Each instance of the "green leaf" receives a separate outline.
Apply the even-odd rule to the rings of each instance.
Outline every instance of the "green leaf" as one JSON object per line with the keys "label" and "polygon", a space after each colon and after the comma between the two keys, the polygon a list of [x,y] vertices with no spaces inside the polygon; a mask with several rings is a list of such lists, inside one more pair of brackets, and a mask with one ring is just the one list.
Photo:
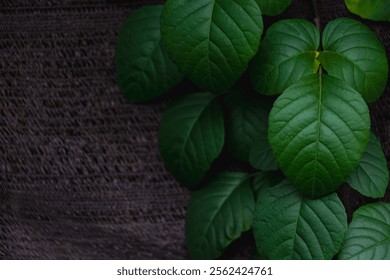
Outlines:
{"label": "green leaf", "polygon": [[372,204],[368,204],[358,209],[353,215],[352,221],[349,226],[343,246],[338,256],[339,259],[350,260],[390,260],[390,204],[382,203],[374,203]]}
{"label": "green leaf", "polygon": [[388,75],[388,62],[385,49],[375,34],[365,25],[355,20],[344,18],[339,18],[329,23],[324,29],[322,41],[324,50],[319,56],[319,60],[328,73],[330,75],[345,81],[360,93],[367,102],[372,102],[378,99],[384,91],[387,83]]}
{"label": "green leaf", "polygon": [[387,165],[387,161],[383,152],[380,144],[373,133],[371,133],[370,139],[366,150],[363,154],[361,158],[358,166],[356,170],[348,177],[347,181],[350,186],[364,195],[369,197],[376,198],[380,198],[384,196],[388,185],[389,173]]}
{"label": "green leaf", "polygon": [[292,0],[255,0],[258,4],[263,15],[272,16],[273,16],[277,15],[281,13],[291,4]]}
{"label": "green leaf", "polygon": [[249,230],[252,226],[252,220],[255,203],[247,173],[229,173],[225,172],[218,175],[203,188],[193,193],[188,207],[186,221],[186,236],[188,248],[191,258],[196,259],[214,259],[220,256],[224,250],[231,242],[240,237],[242,233]]}
{"label": "green leaf", "polygon": [[259,196],[255,211],[253,225],[256,244],[260,251],[265,254],[267,258],[277,260],[282,259],[286,260],[291,259],[331,259],[338,251],[342,244],[347,227],[347,217],[343,204],[335,193],[328,196],[313,200],[303,197],[286,179],[283,182],[276,186],[269,188],[263,188]]}
{"label": "green leaf", "polygon": [[390,21],[390,0],[344,0],[350,12],[358,15],[363,18],[373,20],[382,21],[380,20],[386,21]]}
{"label": "green leaf", "polygon": [[264,39],[261,43],[259,50],[257,54],[251,63],[250,68],[251,77],[254,88],[260,93],[268,95],[274,95],[279,94],[285,90],[288,86],[304,77],[317,72],[319,65],[317,58],[318,54],[317,50],[320,42],[320,35],[318,30],[313,24],[304,20],[294,19],[292,20],[282,20],[272,25],[268,30]]}
{"label": "green leaf", "polygon": [[277,185],[282,181],[284,180],[284,177],[278,176],[280,175],[275,173],[277,172],[259,172],[253,179],[252,184],[253,190],[255,194],[256,201],[258,201],[259,197],[260,194],[262,189],[272,187]]}
{"label": "green leaf", "polygon": [[370,118],[368,108],[360,94],[343,82],[330,76],[316,74],[305,78],[288,88],[275,102],[269,118],[269,138],[276,160],[284,173],[300,191],[311,197],[318,197],[333,192],[356,168],[363,153],[366,149],[370,133]]}
{"label": "green leaf", "polygon": [[266,135],[267,131],[268,116],[269,110],[268,105],[257,98],[240,91],[231,91],[224,100],[227,108],[226,121],[226,142],[228,150],[234,157],[245,162],[249,160],[249,153],[253,145],[260,139],[262,135]]}
{"label": "green leaf", "polygon": [[264,171],[271,171],[279,169],[270,145],[268,139],[267,134],[262,134],[253,146],[250,152],[249,159],[250,164],[256,169]]}
{"label": "green leaf", "polygon": [[176,100],[167,108],[162,117],[159,135],[159,144],[160,152],[167,166],[177,179],[188,186],[193,187],[199,183],[209,169],[213,161],[219,156],[224,144],[224,125],[222,109],[216,101],[216,96],[208,92],[198,93],[182,97]]}
{"label": "green leaf", "polygon": [[161,22],[161,28],[163,40],[170,55],[180,68],[194,83],[202,88],[216,92],[227,89],[235,83],[246,69],[248,64],[258,49],[263,27],[261,12],[255,0],[237,0],[233,1],[219,0],[168,0],[164,6]]}
{"label": "green leaf", "polygon": [[122,93],[130,102],[144,102],[154,98],[168,91],[183,79],[183,75],[169,58],[167,53],[161,42],[160,29],[160,17],[162,9],[160,4],[155,6],[146,6],[141,8],[130,15],[123,25],[119,33],[116,46],[116,54],[115,61],[117,77],[119,86]]}

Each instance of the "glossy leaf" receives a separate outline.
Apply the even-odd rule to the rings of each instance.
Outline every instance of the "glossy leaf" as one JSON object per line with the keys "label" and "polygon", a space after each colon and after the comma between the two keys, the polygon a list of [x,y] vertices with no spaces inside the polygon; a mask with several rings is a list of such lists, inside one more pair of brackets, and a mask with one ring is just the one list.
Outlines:
{"label": "glossy leaf", "polygon": [[390,204],[382,203],[374,203],[363,206],[353,213],[353,218],[348,228],[343,246],[338,256],[339,259],[350,260],[390,260]]}
{"label": "glossy leaf", "polygon": [[167,108],[162,117],[159,135],[159,144],[160,152],[167,166],[176,178],[187,186],[192,187],[199,183],[209,169],[213,161],[219,156],[224,144],[224,125],[222,109],[216,101],[216,96],[208,92],[193,94],[177,99]]}
{"label": "glossy leaf", "polygon": [[263,15],[272,16],[273,16],[277,15],[281,13],[291,4],[292,0],[255,0],[258,4]]}
{"label": "glossy leaf", "polygon": [[237,0],[233,1],[217,0],[169,0],[165,3],[161,21],[163,40],[171,57],[185,74],[197,85],[202,88],[215,92],[227,89],[235,83],[246,69],[249,61],[255,54],[258,48],[263,28],[261,13],[255,0]]}
{"label": "glossy leaf", "polygon": [[302,259],[306,260],[313,259],[331,259],[339,250],[342,244],[347,227],[347,217],[343,204],[335,193],[328,196],[313,200],[303,197],[286,179],[277,186],[262,189],[257,200],[253,223],[256,245],[267,258],[277,260]]}
{"label": "glossy leaf", "polygon": [[231,242],[240,237],[242,233],[249,230],[252,226],[252,220],[255,203],[253,193],[246,173],[221,173],[214,178],[203,188],[193,193],[188,207],[186,221],[186,235],[188,248],[191,258],[196,259],[214,259],[220,256],[224,250]]}
{"label": "glossy leaf", "polygon": [[389,173],[387,165],[387,161],[383,152],[380,144],[373,133],[371,133],[370,139],[366,150],[363,154],[358,166],[356,170],[348,177],[347,181],[350,186],[364,195],[370,197],[375,198],[379,198],[383,197],[386,191],[388,185],[389,177]]}
{"label": "glossy leaf", "polygon": [[269,127],[269,138],[276,160],[284,173],[300,191],[311,197],[318,197],[333,192],[356,168],[369,140],[370,130],[370,119],[367,105],[359,93],[343,82],[330,76],[314,74],[301,80],[290,87],[276,100],[270,114]]}
{"label": "glossy leaf", "polygon": [[382,21],[380,20],[386,21],[390,21],[390,0],[344,0],[350,12],[358,15],[363,18],[373,20]]}
{"label": "glossy leaf", "polygon": [[179,71],[177,67],[170,59],[161,41],[160,30],[160,17],[162,9],[162,5],[146,6],[132,13],[123,25],[119,33],[117,41],[115,62],[118,82],[121,92],[130,102],[143,102],[154,98],[168,91],[183,79],[183,74]]}
{"label": "glossy leaf", "polygon": [[318,53],[317,51],[320,41],[320,35],[318,30],[314,25],[307,21],[298,19],[292,20],[282,20],[272,25],[268,30],[265,37],[261,43],[259,50],[257,54],[251,63],[250,68],[252,83],[255,89],[260,93],[268,95],[274,95],[282,93],[288,86],[304,77],[317,72],[319,64],[317,60]]}
{"label": "glossy leaf", "polygon": [[268,115],[269,110],[267,105],[260,100],[240,91],[233,91],[226,97],[225,102],[227,107],[226,130],[226,142],[229,152],[236,158],[243,161],[249,161],[249,153],[253,145],[260,139],[262,135],[266,135],[267,131]]}
{"label": "glossy leaf", "polygon": [[345,81],[360,93],[367,102],[372,102],[378,99],[384,91],[387,83],[388,75],[388,63],[386,53],[384,47],[374,33],[365,25],[355,20],[344,18],[339,18],[329,23],[324,29],[322,41],[324,50],[319,56],[319,60],[328,73],[330,75]]}
{"label": "glossy leaf", "polygon": [[250,152],[249,159],[250,164],[255,168],[259,170],[266,171],[271,171],[279,169],[278,165],[277,164],[273,153],[271,147],[269,143],[267,134],[262,134],[253,146]]}

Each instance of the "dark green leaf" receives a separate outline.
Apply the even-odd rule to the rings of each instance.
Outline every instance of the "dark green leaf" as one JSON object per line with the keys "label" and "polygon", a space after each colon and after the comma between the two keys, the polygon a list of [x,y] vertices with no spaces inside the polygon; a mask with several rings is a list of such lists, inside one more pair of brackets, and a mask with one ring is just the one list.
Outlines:
{"label": "dark green leaf", "polygon": [[243,161],[249,161],[249,153],[253,145],[259,140],[262,135],[266,135],[267,131],[268,115],[269,110],[267,105],[266,105],[260,100],[249,95],[244,92],[233,91],[225,99],[227,108],[226,131],[226,142],[229,152],[236,158]]}
{"label": "dark green leaf", "polygon": [[318,29],[308,21],[295,19],[293,20],[282,20],[272,25],[268,30],[264,39],[261,43],[259,50],[257,54],[251,63],[250,69],[252,82],[256,90],[260,93],[268,95],[274,95],[279,94],[285,90],[288,86],[304,77],[317,72],[319,64],[316,58],[318,54],[317,50],[320,42],[320,35]]}
{"label": "dark green leaf", "polygon": [[253,146],[250,152],[249,159],[250,163],[254,168],[265,171],[271,171],[279,169],[274,156],[270,145],[269,144],[268,138],[267,134],[262,134],[258,140]]}
{"label": "dark green leaf", "polygon": [[376,20],[390,21],[390,0],[345,0],[346,5],[351,12],[360,16],[365,19]]}
{"label": "dark green leaf", "polygon": [[252,226],[252,220],[255,203],[247,173],[223,173],[218,175],[203,188],[193,193],[188,207],[186,221],[186,235],[187,243],[190,255],[193,259],[214,259],[220,256],[224,250],[231,242],[240,237],[242,233],[249,230]]}
{"label": "dark green leaf", "polygon": [[168,0],[164,6],[161,23],[163,40],[171,57],[191,80],[200,87],[214,92],[227,89],[235,83],[246,69],[249,61],[255,54],[258,48],[263,28],[261,13],[255,0],[237,0],[233,1],[219,0]]}
{"label": "dark green leaf", "polygon": [[224,144],[224,126],[222,109],[219,104],[215,101],[216,96],[208,92],[188,95],[173,101],[171,105],[165,111],[162,118],[159,135],[159,146],[161,154],[167,166],[176,178],[188,186],[192,187],[199,183],[209,169],[213,161],[219,156]]}
{"label": "dark green leaf", "polygon": [[276,159],[283,172],[299,190],[311,197],[318,197],[333,192],[356,168],[363,153],[366,149],[370,133],[370,118],[368,108],[360,94],[342,81],[326,75],[314,74],[301,80],[287,89],[275,102],[269,118],[269,139]]}
{"label": "dark green leaf", "polygon": [[277,15],[281,13],[291,4],[292,0],[255,0],[258,4],[263,15],[272,16],[273,16]]}
{"label": "dark green leaf", "polygon": [[180,82],[184,76],[169,58],[167,53],[161,42],[160,31],[160,17],[162,9],[160,4],[155,6],[146,6],[141,8],[130,15],[123,25],[119,33],[117,41],[115,62],[118,82],[122,94],[131,102],[142,102],[147,101],[164,93]]}
{"label": "dark green leaf", "polygon": [[254,234],[257,247],[270,259],[331,259],[338,251],[342,244],[347,227],[347,217],[343,204],[335,193],[328,196],[313,200],[304,197],[286,180],[276,186],[268,188],[262,188],[256,206],[253,223],[254,229]]}
{"label": "dark green leaf", "polygon": [[282,181],[284,180],[284,177],[278,176],[280,175],[275,173],[277,172],[259,172],[253,179],[252,184],[253,190],[255,194],[256,201],[258,201],[259,197],[260,194],[262,189],[272,187],[277,185]]}
{"label": "dark green leaf", "polygon": [[375,198],[379,198],[383,197],[386,191],[388,184],[389,177],[389,173],[385,156],[383,152],[380,144],[372,132],[367,148],[362,157],[356,170],[348,177],[347,181],[351,187],[358,191],[362,194],[369,197]]}
{"label": "dark green leaf", "polygon": [[390,260],[390,204],[380,203],[375,203],[366,205],[358,209],[353,215],[353,219],[349,226],[343,246],[338,256],[339,259],[356,260],[356,259],[365,260]]}
{"label": "dark green leaf", "polygon": [[384,47],[374,33],[365,25],[355,20],[344,18],[339,18],[329,23],[324,30],[322,39],[324,51],[320,54],[319,59],[321,63],[328,73],[330,75],[345,81],[359,92],[367,102],[372,102],[378,99],[383,92],[386,86],[388,77],[388,63],[386,53]]}

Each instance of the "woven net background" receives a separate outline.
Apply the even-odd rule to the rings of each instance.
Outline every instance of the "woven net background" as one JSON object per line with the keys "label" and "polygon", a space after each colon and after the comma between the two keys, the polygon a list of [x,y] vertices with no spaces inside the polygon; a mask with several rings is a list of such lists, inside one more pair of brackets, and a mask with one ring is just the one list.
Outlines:
{"label": "woven net background", "polygon": [[[133,9],[141,5],[164,2],[159,1],[48,0],[1,0],[0,5],[0,259],[188,259],[185,246],[184,221],[189,192],[174,179],[165,168],[157,149],[157,133],[161,114],[171,97],[146,105],[131,105],[122,97],[116,84],[114,64],[115,40],[120,26]],[[390,158],[390,88],[380,100],[371,106],[373,128],[380,140],[388,159]],[[341,0],[322,0],[318,2],[323,25],[333,18],[344,16],[356,18],[349,13]],[[314,18],[309,0],[294,0],[293,5],[283,14],[283,18]],[[369,201],[350,189],[342,188],[340,194],[346,204],[349,214],[361,204]],[[390,54],[390,24],[365,21],[378,35]],[[226,257],[241,257],[235,253],[244,247],[253,246],[253,241],[248,234],[246,240],[235,244]],[[186,90],[182,84],[176,91]],[[389,193],[385,200],[389,201]]]}

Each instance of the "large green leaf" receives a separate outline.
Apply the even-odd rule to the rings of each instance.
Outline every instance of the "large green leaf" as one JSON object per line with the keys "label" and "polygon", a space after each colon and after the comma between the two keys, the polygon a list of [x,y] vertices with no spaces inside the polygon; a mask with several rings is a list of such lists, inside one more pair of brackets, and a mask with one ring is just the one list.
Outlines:
{"label": "large green leaf", "polygon": [[115,62],[118,82],[122,94],[131,102],[142,102],[147,101],[164,93],[180,82],[184,76],[170,59],[161,41],[160,30],[160,17],[162,9],[161,5],[155,6],[146,6],[141,8],[130,15],[123,25],[119,33],[117,41]]}
{"label": "large green leaf", "polygon": [[249,230],[252,226],[252,220],[255,204],[254,197],[247,174],[243,173],[221,173],[214,178],[203,188],[193,193],[187,210],[186,225],[186,236],[188,248],[190,255],[193,259],[214,259],[220,256],[224,250],[231,242],[240,237],[242,233]]}
{"label": "large green leaf", "polygon": [[313,200],[303,197],[286,179],[278,185],[273,187],[261,189],[256,206],[253,223],[256,244],[260,251],[265,254],[268,259],[331,259],[339,250],[342,244],[347,227],[347,217],[343,204],[335,193],[328,196]]}
{"label": "large green leaf", "polygon": [[333,192],[356,168],[369,140],[370,130],[370,119],[367,105],[359,93],[343,82],[328,75],[316,74],[304,78],[287,89],[275,102],[269,118],[269,139],[276,159],[284,174],[305,194],[311,197],[318,197]]}
{"label": "large green leaf", "polygon": [[355,20],[344,18],[339,18],[329,23],[324,30],[322,39],[324,51],[319,56],[319,60],[328,73],[330,75],[345,81],[359,92],[367,102],[372,102],[378,99],[383,92],[386,86],[388,77],[388,63],[386,53],[384,47],[374,33],[365,25]]}
{"label": "large green leaf", "polygon": [[248,62],[255,54],[258,48],[263,28],[261,13],[255,0],[237,0],[233,1],[219,0],[168,0],[164,6],[161,22],[161,28],[163,40],[170,55],[180,68],[194,83],[203,88],[214,92],[227,89],[237,81],[242,73],[246,70]]}
{"label": "large green leaf", "polygon": [[233,91],[225,98],[225,103],[227,107],[226,132],[226,142],[229,152],[236,158],[243,161],[249,161],[249,153],[254,144],[260,139],[262,135],[266,135],[267,129],[269,106],[257,98],[254,97],[247,94],[243,91]]}
{"label": "large green leaf", "polygon": [[375,203],[366,205],[360,208],[353,214],[353,218],[348,229],[343,246],[338,256],[339,259],[346,259],[353,260],[351,259],[372,260],[390,260],[390,204],[382,203]]}
{"label": "large green leaf", "polygon": [[265,133],[260,136],[250,151],[249,160],[250,164],[255,168],[259,170],[267,171],[271,171],[279,169],[278,165],[277,164],[273,153],[271,147],[269,143],[267,134]]}
{"label": "large green leaf", "polygon": [[363,195],[374,198],[379,198],[383,197],[386,191],[388,184],[389,177],[389,173],[385,156],[383,152],[380,144],[372,132],[370,138],[367,148],[362,157],[356,170],[348,177],[347,181],[351,187],[363,194]]}
{"label": "large green leaf", "polygon": [[345,0],[346,5],[351,12],[360,16],[365,19],[390,21],[390,0]]}
{"label": "large green leaf", "polygon": [[208,92],[193,94],[177,99],[167,108],[162,117],[159,135],[159,144],[160,152],[167,166],[176,178],[188,186],[192,187],[199,183],[209,169],[213,161],[219,156],[224,144],[224,125],[222,109],[219,104],[215,101],[216,96]]}
{"label": "large green leaf", "polygon": [[263,14],[269,16],[273,16],[277,15],[281,13],[291,4],[292,0],[256,0],[259,6],[262,13]]}
{"label": "large green leaf", "polygon": [[319,64],[316,58],[318,54],[317,50],[320,42],[320,35],[318,30],[314,25],[309,22],[304,20],[295,19],[293,20],[282,20],[272,25],[268,30],[264,39],[261,43],[258,53],[252,61],[250,67],[252,82],[256,90],[260,93],[268,95],[274,95],[279,94],[285,90],[288,86],[304,77],[317,72]]}

